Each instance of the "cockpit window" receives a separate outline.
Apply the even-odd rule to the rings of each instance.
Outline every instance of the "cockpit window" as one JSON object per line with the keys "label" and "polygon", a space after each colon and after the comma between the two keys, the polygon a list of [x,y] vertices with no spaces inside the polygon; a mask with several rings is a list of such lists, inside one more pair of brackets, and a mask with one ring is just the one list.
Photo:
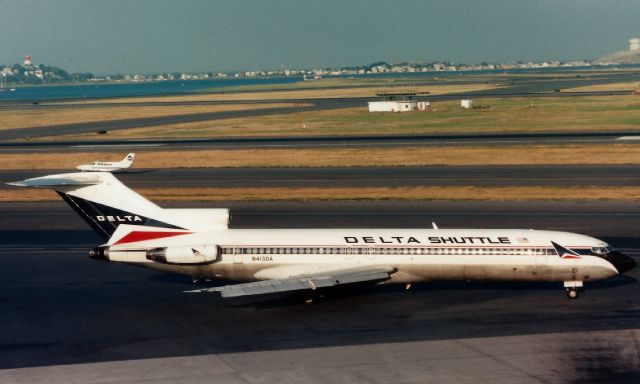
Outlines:
{"label": "cockpit window", "polygon": [[615,249],[613,247],[605,243],[604,243],[599,246],[593,247],[591,249],[592,252],[596,254],[606,254],[611,252]]}

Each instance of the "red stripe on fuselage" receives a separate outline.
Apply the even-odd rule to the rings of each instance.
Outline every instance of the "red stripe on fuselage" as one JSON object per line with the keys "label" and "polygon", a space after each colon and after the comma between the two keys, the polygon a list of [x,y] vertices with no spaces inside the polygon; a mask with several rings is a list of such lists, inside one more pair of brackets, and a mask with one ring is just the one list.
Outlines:
{"label": "red stripe on fuselage", "polygon": [[137,242],[142,241],[157,239],[189,234],[194,232],[186,232],[156,231],[157,232],[149,231],[135,231],[129,233],[115,243],[114,245],[125,243]]}

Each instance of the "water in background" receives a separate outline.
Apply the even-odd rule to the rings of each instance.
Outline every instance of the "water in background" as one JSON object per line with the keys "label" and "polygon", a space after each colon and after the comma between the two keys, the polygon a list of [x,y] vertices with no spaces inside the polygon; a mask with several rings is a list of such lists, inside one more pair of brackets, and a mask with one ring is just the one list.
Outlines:
{"label": "water in background", "polygon": [[[204,92],[215,92],[216,88],[240,86],[289,84],[303,81],[303,76],[290,76],[286,77],[230,78],[198,80],[182,80],[96,84],[86,83],[74,85],[56,85],[17,87],[13,92],[5,85],[4,90],[0,92],[0,101],[27,100],[86,99],[97,98],[174,95]],[[427,80],[431,78],[458,77],[466,75],[503,74],[507,73],[518,74],[528,73],[535,74],[568,72],[584,70],[628,68],[637,68],[637,65],[620,65],[615,68],[603,66],[578,67],[572,68],[555,68],[492,70],[484,70],[457,72],[425,72],[403,73],[390,73],[355,75],[327,76],[327,78],[356,78],[377,79],[399,78]]]}

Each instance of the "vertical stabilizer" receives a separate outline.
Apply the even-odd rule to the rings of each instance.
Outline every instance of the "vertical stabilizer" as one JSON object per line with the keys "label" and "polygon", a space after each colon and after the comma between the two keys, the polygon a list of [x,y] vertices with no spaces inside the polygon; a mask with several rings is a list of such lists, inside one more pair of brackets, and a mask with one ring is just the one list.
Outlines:
{"label": "vertical stabilizer", "polygon": [[120,224],[138,225],[180,229],[184,228],[166,221],[167,217],[163,209],[127,187],[110,173],[106,172],[93,172],[91,173],[73,173],[53,175],[30,179],[10,184],[16,186],[46,188],[53,189],[98,233],[106,240],[111,237]]}
{"label": "vertical stabilizer", "polygon": [[135,153],[129,153],[120,163],[122,164],[123,168],[129,168],[132,164],[134,160],[135,156]]}

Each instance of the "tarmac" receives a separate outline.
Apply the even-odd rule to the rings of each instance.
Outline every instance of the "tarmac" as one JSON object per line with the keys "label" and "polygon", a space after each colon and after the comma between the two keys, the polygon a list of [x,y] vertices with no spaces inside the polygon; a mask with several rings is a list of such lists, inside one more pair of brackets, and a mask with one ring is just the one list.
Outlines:
{"label": "tarmac", "polygon": [[[222,383],[351,382],[506,382],[634,382],[640,372],[640,285],[638,268],[622,276],[589,284],[578,300],[567,299],[561,286],[553,284],[434,282],[415,285],[409,292],[398,286],[368,287],[329,291],[317,305],[303,305],[296,295],[277,296],[266,300],[230,302],[213,295],[192,295],[181,292],[194,286],[189,278],[87,259],[87,250],[101,241],[63,202],[55,203],[0,203],[0,270],[2,274],[0,297],[0,383],[124,382],[218,382]],[[442,227],[522,228],[569,230],[602,238],[639,262],[640,257],[639,206],[622,202],[568,203],[558,202],[483,203],[464,202],[345,202],[199,203],[195,206],[231,206],[233,227],[430,227],[432,220]]]}
{"label": "tarmac", "polygon": [[[640,165],[565,165],[563,166],[464,166],[382,167],[340,167],[296,168],[292,167],[264,168],[222,168],[132,169],[117,173],[117,177],[124,183],[133,188],[254,188],[263,187],[296,188],[310,187],[321,188],[352,187],[362,188],[373,187],[463,186],[499,187],[516,186],[548,186],[574,188],[592,186],[617,187],[640,186]],[[75,170],[48,170],[6,170],[0,173],[0,189],[15,189],[5,183],[56,173],[71,172]]]}
{"label": "tarmac", "polygon": [[591,145],[604,144],[636,144],[640,142],[640,130],[625,130],[623,131],[609,131],[537,132],[525,132],[482,134],[438,134],[416,135],[385,135],[297,136],[225,138],[173,139],[76,140],[40,141],[21,140],[0,142],[0,153],[19,153],[56,152],[68,153],[95,150],[125,151],[129,150],[144,151],[177,150],[230,149],[336,148],[377,147],[453,146],[459,145],[468,146],[549,145],[587,144]]}
{"label": "tarmac", "polygon": [[629,342],[640,338],[638,330],[550,334],[485,338],[467,338],[431,341],[413,341],[402,343],[380,343],[356,347],[330,347],[297,349],[275,352],[271,351],[228,353],[96,363],[76,364],[61,366],[15,369],[0,371],[0,382],[15,383],[69,383],[79,379],[83,383],[224,383],[449,383],[476,383],[482,379],[494,383],[634,383],[637,378],[637,347],[629,346]]}

